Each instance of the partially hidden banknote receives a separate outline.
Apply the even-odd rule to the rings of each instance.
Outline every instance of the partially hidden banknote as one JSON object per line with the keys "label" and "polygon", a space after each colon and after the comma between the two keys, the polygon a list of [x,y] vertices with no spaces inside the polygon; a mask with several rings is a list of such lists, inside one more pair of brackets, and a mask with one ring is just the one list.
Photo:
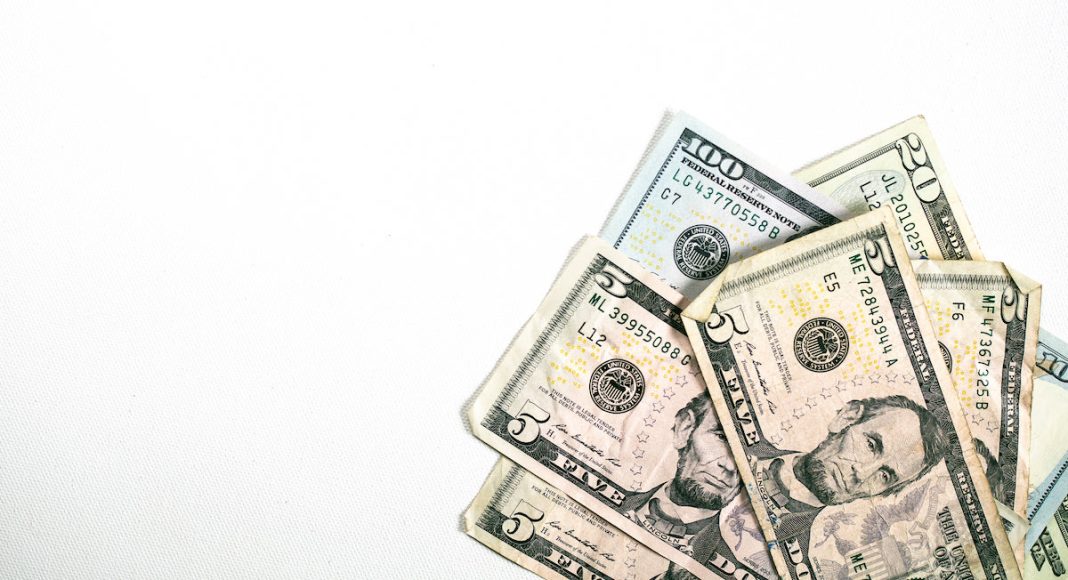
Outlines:
{"label": "partially hidden banknote", "polygon": [[1044,329],[1040,329],[1038,351],[1036,357],[1037,376],[1049,375],[1049,380],[1065,389],[1068,389],[1068,344]]}
{"label": "partially hidden banknote", "polygon": [[1036,533],[1035,539],[1028,551],[1023,568],[1025,578],[1029,580],[1034,579],[1054,579],[1063,578],[1068,571],[1068,499],[1064,499],[1056,503],[1048,525],[1035,527]]}
{"label": "partially hidden banknote", "polygon": [[747,495],[741,491],[740,478],[680,319],[683,296],[599,239],[588,237],[579,245],[546,297],[499,362],[471,404],[468,416],[474,434],[517,464],[574,499],[612,525],[674,563],[673,577],[685,577],[683,570],[701,578],[774,578],[769,554]]}
{"label": "partially hidden banknote", "polygon": [[1031,525],[1026,537],[1027,556],[1025,567],[1025,578],[1050,578],[1063,577],[1068,569],[1068,466],[1068,395],[1061,383],[1050,375],[1045,375],[1034,381],[1033,396],[1032,431],[1034,440],[1031,452],[1032,481],[1027,515]]}
{"label": "partially hidden banknote", "polygon": [[793,578],[910,577],[1019,578],[1019,570],[933,330],[891,209],[886,207],[729,266],[684,312],[684,323],[740,471],[780,576]]}
{"label": "partially hidden banknote", "polygon": [[781,172],[687,114],[679,112],[667,115],[599,235],[689,298],[693,298],[731,262],[756,253],[813,230],[837,223],[846,217],[847,210],[797,180]]}
{"label": "partially hidden banknote", "polygon": [[672,563],[628,536],[562,492],[506,458],[501,457],[493,468],[478,494],[464,515],[464,524],[467,533],[504,557],[545,578],[565,580],[588,579],[666,579],[672,578]]}
{"label": "partially hidden banknote", "polygon": [[984,260],[978,242],[926,122],[922,116],[916,116],[796,171],[793,175],[847,208],[852,216],[883,207],[891,209],[910,257],[949,260]]}
{"label": "partially hidden banknote", "polygon": [[937,338],[939,351],[950,372],[978,454],[996,500],[1022,517],[1026,517],[1029,480],[1032,384],[1039,327],[1041,285],[999,262],[916,260],[912,265]]}
{"label": "partially hidden banknote", "polygon": [[1048,577],[1063,576],[1068,565],[1068,551],[1065,547],[1068,536],[1068,423],[1065,419],[1068,415],[1068,344],[1044,329],[1040,329],[1036,366],[1032,427],[1033,440],[1031,457],[1032,465],[1031,487],[1027,516],[1031,523],[1026,539],[1026,545],[1029,550],[1028,577],[1033,570],[1036,577]]}

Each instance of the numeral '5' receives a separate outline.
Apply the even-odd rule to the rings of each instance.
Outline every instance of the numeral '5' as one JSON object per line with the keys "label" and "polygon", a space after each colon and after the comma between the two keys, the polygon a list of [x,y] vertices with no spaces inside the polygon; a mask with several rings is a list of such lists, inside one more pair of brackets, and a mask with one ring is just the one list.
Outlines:
{"label": "numeral '5'", "polygon": [[550,417],[549,413],[542,409],[532,402],[529,399],[521,408],[517,416],[508,423],[508,431],[510,436],[515,440],[524,444],[528,444],[537,440],[540,435],[540,429],[539,424],[547,422]]}
{"label": "numeral '5'", "polygon": [[530,541],[535,536],[535,530],[534,523],[540,521],[544,518],[544,512],[532,506],[523,499],[512,513],[510,518],[501,523],[502,530],[507,537],[516,542],[523,543]]}

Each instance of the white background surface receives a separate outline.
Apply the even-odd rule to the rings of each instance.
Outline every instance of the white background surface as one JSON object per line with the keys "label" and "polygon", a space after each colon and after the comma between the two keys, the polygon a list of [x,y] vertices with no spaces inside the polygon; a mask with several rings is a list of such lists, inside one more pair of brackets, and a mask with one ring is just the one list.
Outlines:
{"label": "white background surface", "polygon": [[1068,112],[1068,11],[1057,1],[1022,5],[958,3],[750,7],[707,2],[626,9],[614,2],[588,5],[530,3],[507,11],[494,4],[310,3],[68,3],[0,3],[0,578],[527,577],[524,572],[460,533],[459,518],[496,456],[464,431],[460,410],[549,286],[568,251],[583,233],[596,233],[666,107],[685,109],[787,171],[917,113],[926,114],[985,252],[1044,282],[1044,326],[1068,334],[1068,284],[1063,271]]}

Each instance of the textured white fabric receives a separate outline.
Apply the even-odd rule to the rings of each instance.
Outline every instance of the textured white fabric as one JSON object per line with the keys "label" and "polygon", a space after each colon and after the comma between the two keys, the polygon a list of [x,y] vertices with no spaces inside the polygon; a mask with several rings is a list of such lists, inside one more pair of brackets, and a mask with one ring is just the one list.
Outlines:
{"label": "textured white fabric", "polygon": [[927,115],[985,253],[1045,283],[1043,327],[1066,336],[1067,288],[1058,258],[1064,251],[1068,69],[1066,4],[1052,1],[1018,7],[970,2],[758,7],[705,1],[628,9],[619,4],[402,3],[6,2],[0,5],[0,578],[29,578],[528,577],[460,532],[459,518],[496,458],[464,430],[460,409],[536,305],[581,234],[597,232],[666,107],[683,108],[787,171],[917,113]]}

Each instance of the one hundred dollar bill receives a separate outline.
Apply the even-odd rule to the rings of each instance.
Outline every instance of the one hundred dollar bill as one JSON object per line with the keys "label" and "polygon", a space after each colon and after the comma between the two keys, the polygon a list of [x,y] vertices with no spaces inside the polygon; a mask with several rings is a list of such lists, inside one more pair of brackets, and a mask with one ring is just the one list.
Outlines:
{"label": "one hundred dollar bill", "polygon": [[601,237],[691,299],[730,263],[810,231],[839,222],[846,214],[844,208],[791,177],[771,168],[768,164],[685,113],[668,114],[600,233]]}
{"label": "one hundred dollar bill", "polygon": [[1068,497],[1055,505],[1055,509],[1047,526],[1035,526],[1036,538],[1029,548],[1023,570],[1025,579],[1054,579],[1063,578],[1068,570]]}
{"label": "one hundred dollar bill", "polygon": [[506,458],[500,458],[464,516],[466,532],[504,557],[545,578],[568,580],[597,579],[671,579],[676,575],[672,563],[625,534],[557,489]]}
{"label": "one hundred dollar bill", "polygon": [[888,207],[821,231],[730,266],[684,311],[684,322],[746,486],[780,575],[795,578],[879,577],[941,577],[1018,578],[1019,571],[941,353],[893,215]]}
{"label": "one hundred dollar bill", "polygon": [[1036,357],[1037,376],[1044,376],[1048,375],[1051,382],[1059,385],[1063,388],[1068,389],[1068,343],[1044,329],[1040,329],[1038,349]]}
{"label": "one hundred dollar bill", "polygon": [[[1061,548],[1054,551],[1049,545],[1041,545],[1035,550],[1045,529],[1051,538],[1063,544],[1063,538],[1068,535],[1065,531],[1066,520],[1064,503],[1068,494],[1068,420],[1068,392],[1059,381],[1049,374],[1034,381],[1032,424],[1033,442],[1031,452],[1031,482],[1027,516],[1031,523],[1026,539],[1026,545],[1033,559],[1040,556],[1052,562],[1061,557],[1068,561],[1068,553]],[[1058,513],[1061,517],[1054,523],[1054,518]],[[1033,561],[1034,566],[1041,562]]]}
{"label": "one hundred dollar bill", "polygon": [[843,205],[854,215],[882,207],[891,207],[910,257],[950,260],[984,260],[975,235],[923,116],[916,116],[794,172],[794,176]]}
{"label": "one hundred dollar bill", "polygon": [[1038,283],[998,262],[916,260],[912,265],[938,340],[938,347],[951,375],[980,459],[996,500],[1026,518],[1029,479],[1031,395],[1038,335],[1041,289]]}
{"label": "one hundred dollar bill", "polygon": [[491,374],[470,407],[469,422],[475,435],[527,470],[567,494],[617,528],[700,578],[773,577],[770,558],[746,493],[741,493],[739,476],[683,328],[680,306],[685,298],[630,259],[596,238],[585,238],[545,298]]}

